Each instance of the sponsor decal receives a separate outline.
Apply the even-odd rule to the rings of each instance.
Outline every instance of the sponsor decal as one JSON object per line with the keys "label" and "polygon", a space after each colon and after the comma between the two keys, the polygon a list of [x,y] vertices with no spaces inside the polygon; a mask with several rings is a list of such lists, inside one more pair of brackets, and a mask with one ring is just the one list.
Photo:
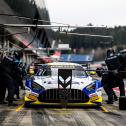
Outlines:
{"label": "sponsor decal", "polygon": [[37,100],[37,96],[33,94],[29,94],[28,97],[29,99],[33,100]]}
{"label": "sponsor decal", "polygon": [[95,94],[91,96],[90,99],[91,102],[95,101],[99,99],[98,95],[95,95]]}
{"label": "sponsor decal", "polygon": [[62,89],[60,90],[59,91],[59,98],[63,100],[67,100],[68,96],[69,98],[70,91],[66,89]]}
{"label": "sponsor decal", "polygon": [[59,68],[64,69],[64,68],[67,69],[75,69],[77,67],[73,65],[50,65],[51,68],[57,68],[61,69]]}

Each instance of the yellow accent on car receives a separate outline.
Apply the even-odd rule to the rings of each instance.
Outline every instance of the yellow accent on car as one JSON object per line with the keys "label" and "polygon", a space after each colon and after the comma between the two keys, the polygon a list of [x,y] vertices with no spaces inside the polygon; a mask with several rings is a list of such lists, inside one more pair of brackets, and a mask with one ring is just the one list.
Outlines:
{"label": "yellow accent on car", "polygon": [[[99,95],[97,100],[95,100],[95,104],[94,102],[93,104],[94,101],[91,101],[89,98],[89,101],[84,103],[67,103],[68,106],[78,106],[76,105],[80,106],[84,106],[82,105],[86,106],[90,105],[88,106],[97,106],[97,104],[96,103],[102,103],[102,99],[103,100],[101,96],[100,97]],[[39,99],[33,100],[32,100],[25,96],[24,101],[26,102],[30,102],[30,104],[37,105],[60,105],[63,103],[53,103],[41,102],[37,100]]]}
{"label": "yellow accent on car", "polygon": [[96,75],[96,71],[90,71],[89,74],[92,75]]}
{"label": "yellow accent on car", "polygon": [[30,94],[26,97],[25,95],[25,101],[36,101],[37,100],[37,96],[33,94]]}
{"label": "yellow accent on car", "polygon": [[96,95],[92,97],[91,96],[90,101],[95,101],[99,99],[100,98]]}
{"label": "yellow accent on car", "polygon": [[94,96],[89,99],[91,103],[92,102],[97,102],[102,103],[103,99],[101,96]]}

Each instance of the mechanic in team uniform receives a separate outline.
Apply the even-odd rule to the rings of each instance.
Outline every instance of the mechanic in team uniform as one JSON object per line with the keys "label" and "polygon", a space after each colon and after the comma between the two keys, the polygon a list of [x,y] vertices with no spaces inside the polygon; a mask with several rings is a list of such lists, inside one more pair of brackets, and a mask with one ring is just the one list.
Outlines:
{"label": "mechanic in team uniform", "polygon": [[1,85],[0,92],[0,102],[1,104],[5,104],[6,102],[4,101],[5,97],[6,89],[6,87],[8,91],[7,102],[8,100],[8,105],[11,106],[17,106],[15,105],[17,104],[13,103],[14,99],[14,96],[16,88],[16,84],[15,80],[17,80],[17,69],[15,61],[15,57],[13,57],[10,55],[6,56],[2,59],[2,60],[0,64],[0,77],[1,75],[0,84],[1,84],[0,87]]}
{"label": "mechanic in team uniform", "polygon": [[6,87],[5,82],[4,84],[4,79],[5,77],[8,78],[7,74],[4,72],[4,69],[2,64],[1,63],[3,59],[3,54],[1,54],[0,58],[1,56],[0,61],[0,104],[8,104],[3,100],[5,99]]}
{"label": "mechanic in team uniform", "polygon": [[118,99],[117,98],[117,97],[112,88],[115,87],[119,87],[120,92],[120,96],[125,96],[125,92],[124,83],[123,79],[120,73],[120,71],[123,71],[122,59],[121,55],[119,55],[115,54],[115,52],[111,47],[107,52],[107,56],[105,60],[106,66],[107,64],[108,71],[104,72],[103,77],[102,75],[102,80],[103,86],[105,91],[108,96],[108,100],[107,103],[109,104],[113,104],[113,101]]}
{"label": "mechanic in team uniform", "polygon": [[0,97],[2,98],[1,100],[1,104],[2,104],[6,103],[4,102],[6,90],[7,87],[8,93],[8,105],[16,105],[13,103],[13,99],[14,89],[15,88],[14,83],[12,76],[11,77],[14,67],[13,57],[10,56],[12,55],[7,55],[9,56],[5,56],[2,60],[1,63],[0,67],[1,66],[0,72],[1,74],[1,78],[0,82],[1,86],[2,90],[1,88],[0,95],[1,95]]}
{"label": "mechanic in team uniform", "polygon": [[22,64],[21,58],[23,57],[23,53],[21,51],[19,52],[15,51],[14,54],[14,61],[15,65],[13,73],[14,71],[13,75],[15,76],[13,77],[15,82],[15,93],[13,94],[15,94],[17,99],[20,99],[19,92],[19,86],[20,86],[22,90],[23,88],[23,80],[22,82],[23,78],[22,67],[21,63]]}

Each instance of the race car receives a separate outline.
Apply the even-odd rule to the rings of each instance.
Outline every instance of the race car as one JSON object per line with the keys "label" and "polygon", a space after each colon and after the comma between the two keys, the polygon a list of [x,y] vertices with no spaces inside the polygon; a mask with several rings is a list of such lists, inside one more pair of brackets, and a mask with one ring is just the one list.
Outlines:
{"label": "race car", "polygon": [[52,63],[42,64],[39,68],[37,73],[33,76],[26,79],[25,88],[25,98],[24,96],[25,106],[27,107],[31,104],[50,105],[61,105],[65,103],[68,106],[81,105],[79,106],[89,105],[94,106],[98,106],[102,105],[102,85],[100,81],[92,78],[91,76],[87,74],[83,67],[79,64],[74,63],[62,62],[54,62]]}

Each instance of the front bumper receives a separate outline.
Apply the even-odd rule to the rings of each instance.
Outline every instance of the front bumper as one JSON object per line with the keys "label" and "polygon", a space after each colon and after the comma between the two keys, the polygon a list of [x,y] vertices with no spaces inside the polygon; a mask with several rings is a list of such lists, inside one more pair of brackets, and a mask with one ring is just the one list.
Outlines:
{"label": "front bumper", "polygon": [[[88,102],[84,102],[83,104],[83,102],[79,103],[72,103],[66,102],[65,101],[65,105],[70,106],[98,106],[102,105],[102,100],[103,100],[101,96],[98,96],[97,99],[94,99],[93,102],[91,97]],[[29,99],[26,95],[24,98],[25,103],[28,103],[30,105],[60,105],[64,104],[64,102],[57,102],[59,103],[55,102],[40,102],[37,98],[37,96],[35,100],[31,99]]]}

